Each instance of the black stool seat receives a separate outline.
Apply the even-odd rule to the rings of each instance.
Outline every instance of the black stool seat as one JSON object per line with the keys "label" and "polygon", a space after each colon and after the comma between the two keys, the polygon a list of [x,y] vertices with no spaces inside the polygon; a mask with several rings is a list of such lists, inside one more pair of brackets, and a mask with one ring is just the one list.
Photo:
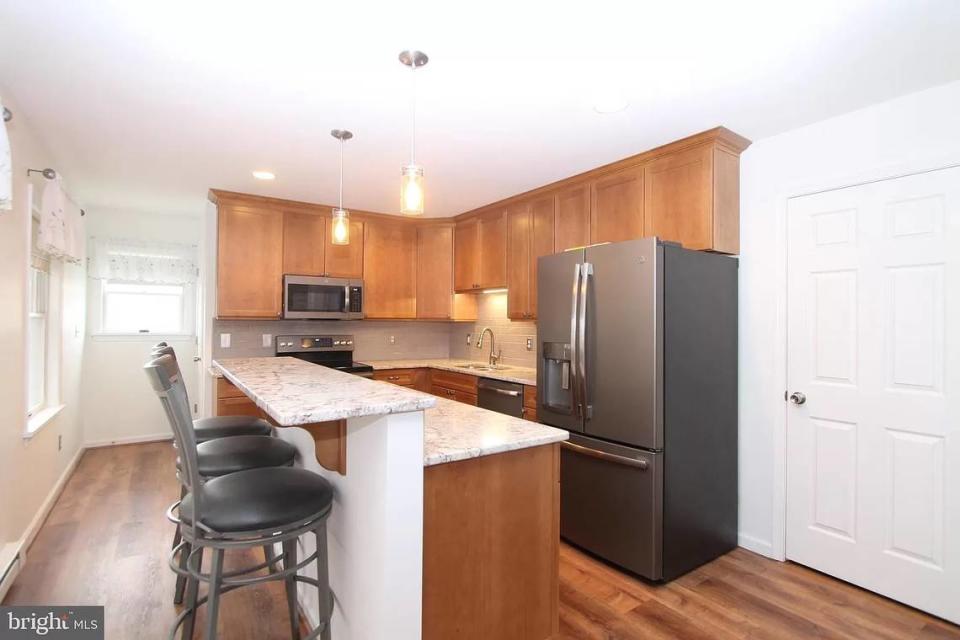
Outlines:
{"label": "black stool seat", "polygon": [[194,420],[194,432],[196,440],[200,443],[216,438],[244,435],[257,435],[264,436],[272,434],[272,426],[265,420],[248,416],[217,416]]}
{"label": "black stool seat", "polygon": [[258,435],[245,435],[213,439],[197,445],[198,468],[200,475],[206,477],[216,477],[244,470],[268,467],[280,467],[292,465],[297,451],[293,445],[278,438]]}
{"label": "black stool seat", "polygon": [[[333,486],[319,475],[304,469],[284,467],[275,467],[242,471],[209,480],[202,486],[202,523],[215,531],[225,533],[249,532],[272,528],[280,529],[315,516],[320,516],[330,509],[333,499]],[[180,518],[189,525],[193,507],[193,493],[188,493],[180,504]]]}

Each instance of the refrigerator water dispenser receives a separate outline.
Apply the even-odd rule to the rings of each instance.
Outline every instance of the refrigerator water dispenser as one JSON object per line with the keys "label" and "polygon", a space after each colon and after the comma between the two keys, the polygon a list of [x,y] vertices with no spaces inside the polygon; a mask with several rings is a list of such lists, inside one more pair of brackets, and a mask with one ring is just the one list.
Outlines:
{"label": "refrigerator water dispenser", "polygon": [[544,342],[542,346],[543,389],[538,390],[541,403],[551,410],[569,414],[573,413],[573,396],[571,380],[571,347],[569,343],[551,342]]}

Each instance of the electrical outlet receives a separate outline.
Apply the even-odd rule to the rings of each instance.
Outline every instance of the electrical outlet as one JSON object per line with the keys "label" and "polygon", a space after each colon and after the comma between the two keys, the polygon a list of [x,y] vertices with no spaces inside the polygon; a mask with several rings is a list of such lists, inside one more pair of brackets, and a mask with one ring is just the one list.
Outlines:
{"label": "electrical outlet", "polygon": [[230,348],[231,342],[231,334],[227,333],[220,333],[220,347],[225,349]]}
{"label": "electrical outlet", "polygon": [[526,341],[526,350],[528,351],[532,351],[533,349],[533,339],[531,338],[527,338]]}
{"label": "electrical outlet", "polygon": [[273,336],[270,334],[262,334],[262,346],[266,348],[267,347],[271,347],[273,343]]}
{"label": "electrical outlet", "polygon": [[466,333],[466,343],[468,346],[472,344],[472,334],[468,333],[467,335]]}
{"label": "electrical outlet", "polygon": [[396,336],[394,335],[390,335],[388,339],[389,344],[391,345],[395,345],[396,343]]}

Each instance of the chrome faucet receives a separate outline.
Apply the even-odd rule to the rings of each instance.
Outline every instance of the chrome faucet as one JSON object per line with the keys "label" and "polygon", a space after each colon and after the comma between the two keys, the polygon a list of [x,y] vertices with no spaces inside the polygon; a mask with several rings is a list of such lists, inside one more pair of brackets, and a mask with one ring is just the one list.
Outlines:
{"label": "chrome faucet", "polygon": [[494,353],[495,345],[495,338],[493,330],[486,326],[481,332],[476,343],[476,348],[480,349],[483,345],[483,340],[486,333],[489,332],[490,336],[490,350],[488,358],[488,362],[490,366],[496,366],[501,358],[502,351],[498,351],[496,354]]}

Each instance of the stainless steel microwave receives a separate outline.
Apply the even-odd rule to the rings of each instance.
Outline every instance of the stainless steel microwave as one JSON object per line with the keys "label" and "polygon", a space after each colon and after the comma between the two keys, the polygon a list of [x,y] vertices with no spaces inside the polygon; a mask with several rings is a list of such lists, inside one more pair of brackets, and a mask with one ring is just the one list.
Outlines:
{"label": "stainless steel microwave", "polygon": [[346,320],[363,318],[363,282],[359,279],[334,278],[314,276],[288,275],[283,276],[283,318],[288,319],[337,319]]}

